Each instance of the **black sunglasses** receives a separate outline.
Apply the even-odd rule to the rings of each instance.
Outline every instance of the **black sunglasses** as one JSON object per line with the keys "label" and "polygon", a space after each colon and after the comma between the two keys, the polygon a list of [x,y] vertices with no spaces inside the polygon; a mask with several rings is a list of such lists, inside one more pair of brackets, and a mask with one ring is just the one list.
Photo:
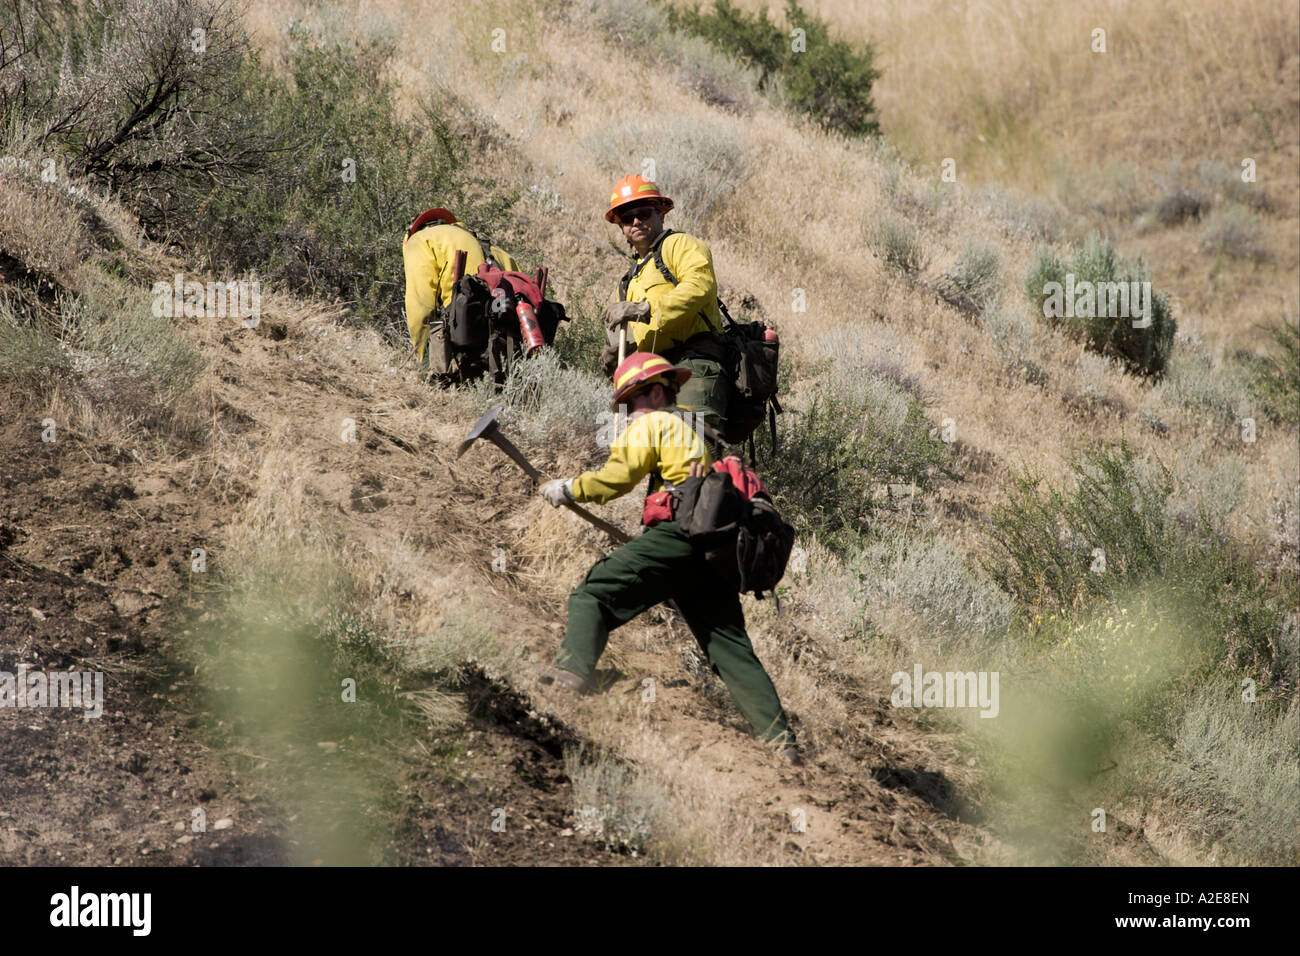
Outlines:
{"label": "black sunglasses", "polygon": [[647,222],[651,215],[659,211],[658,206],[647,204],[624,209],[620,209],[615,215],[620,225],[630,224],[635,219],[639,219]]}

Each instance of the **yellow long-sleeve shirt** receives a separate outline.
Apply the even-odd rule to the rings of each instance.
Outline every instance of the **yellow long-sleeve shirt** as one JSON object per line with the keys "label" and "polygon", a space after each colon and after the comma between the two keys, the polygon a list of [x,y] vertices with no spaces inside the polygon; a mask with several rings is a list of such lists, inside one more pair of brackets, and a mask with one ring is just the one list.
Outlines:
{"label": "yellow long-sleeve shirt", "polygon": [[605,503],[634,489],[647,474],[655,473],[659,480],[652,479],[650,491],[665,483],[679,485],[689,474],[691,463],[697,460],[706,468],[712,464],[712,459],[704,442],[692,426],[691,413],[676,414],[667,410],[659,409],[632,415],[628,424],[613,442],[608,462],[599,470],[584,472],[572,481],[572,496],[576,501]]}
{"label": "yellow long-sleeve shirt", "polygon": [[[408,326],[418,359],[423,360],[427,346],[429,319],[436,318],[440,309],[450,303],[453,292],[455,255],[458,250],[466,252],[465,274],[473,275],[485,260],[478,238],[460,224],[443,224],[424,228],[404,240],[402,249],[406,284],[405,306]],[[504,271],[518,271],[518,267],[511,255],[492,245],[489,250]]]}
{"label": "yellow long-sleeve shirt", "polygon": [[625,301],[647,301],[651,309],[650,322],[628,322],[629,335],[635,338],[638,350],[660,353],[702,332],[722,329],[716,282],[710,248],[703,242],[685,233],[672,232],[662,240],[660,248],[664,263],[678,280],[676,286],[656,267],[652,253],[640,259],[624,296]]}

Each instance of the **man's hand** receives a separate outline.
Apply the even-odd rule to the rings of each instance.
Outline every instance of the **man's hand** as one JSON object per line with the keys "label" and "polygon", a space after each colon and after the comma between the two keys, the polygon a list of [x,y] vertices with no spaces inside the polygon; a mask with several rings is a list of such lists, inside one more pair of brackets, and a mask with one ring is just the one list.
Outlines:
{"label": "man's hand", "polygon": [[618,364],[618,350],[616,345],[607,345],[602,352],[601,361],[602,367],[607,377],[612,378]]}
{"label": "man's hand", "polygon": [[702,463],[698,460],[693,460],[690,465],[689,470],[689,476],[693,478],[702,477],[705,475],[705,469]]}
{"label": "man's hand", "polygon": [[573,500],[571,491],[572,479],[554,479],[541,485],[539,491],[542,497],[554,507],[560,507],[564,502]]}
{"label": "man's hand", "polygon": [[604,313],[604,319],[607,329],[617,331],[618,326],[630,321],[637,322],[648,322],[651,314],[649,302],[616,302],[607,307]]}

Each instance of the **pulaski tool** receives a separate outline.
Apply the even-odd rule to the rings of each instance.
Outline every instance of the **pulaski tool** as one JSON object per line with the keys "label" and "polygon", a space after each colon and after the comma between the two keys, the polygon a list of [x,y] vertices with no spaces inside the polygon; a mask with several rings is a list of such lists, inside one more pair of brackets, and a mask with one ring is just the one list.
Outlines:
{"label": "pulaski tool", "polygon": [[[486,439],[495,445],[516,463],[535,482],[541,483],[545,478],[500,430],[496,420],[504,406],[497,406],[485,413],[471,429],[459,447],[456,457],[460,457],[480,438]],[[621,544],[629,541],[630,537],[617,527],[599,518],[572,501],[564,503],[567,508]]]}

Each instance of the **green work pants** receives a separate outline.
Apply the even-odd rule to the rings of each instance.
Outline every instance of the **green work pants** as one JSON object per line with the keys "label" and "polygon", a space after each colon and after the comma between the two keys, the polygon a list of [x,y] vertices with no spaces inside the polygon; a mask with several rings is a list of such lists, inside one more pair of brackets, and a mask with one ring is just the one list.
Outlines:
{"label": "green work pants", "polygon": [[609,632],[662,601],[674,598],[708,661],[716,668],[741,713],[761,738],[795,743],[793,735],[773,684],[756,655],[745,630],[739,595],[708,567],[675,521],[658,523],[596,563],[568,599],[568,628],[555,664],[584,678],[590,676],[608,641]]}

